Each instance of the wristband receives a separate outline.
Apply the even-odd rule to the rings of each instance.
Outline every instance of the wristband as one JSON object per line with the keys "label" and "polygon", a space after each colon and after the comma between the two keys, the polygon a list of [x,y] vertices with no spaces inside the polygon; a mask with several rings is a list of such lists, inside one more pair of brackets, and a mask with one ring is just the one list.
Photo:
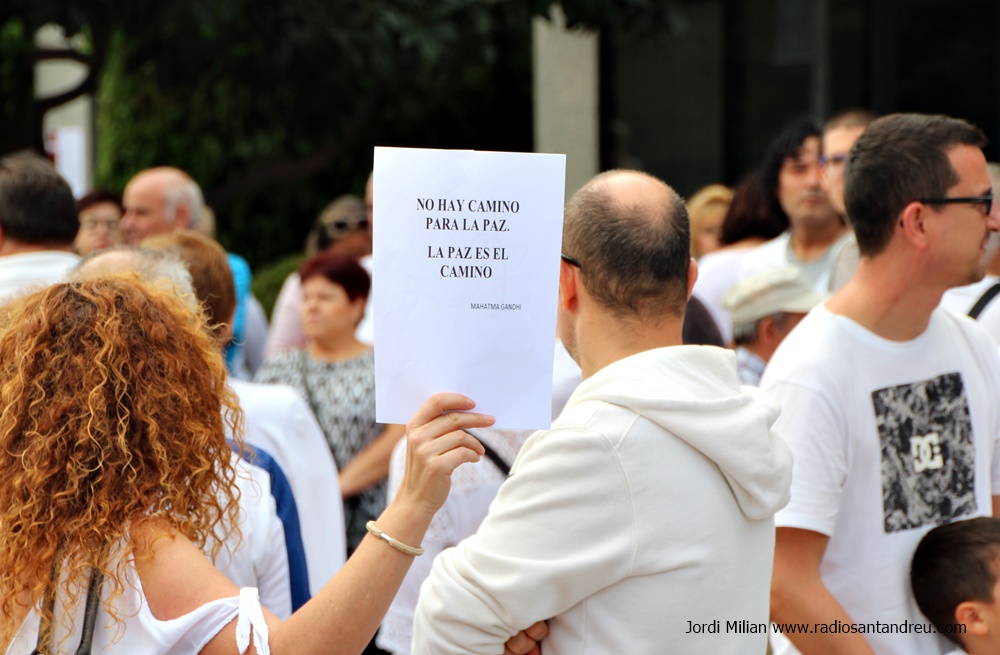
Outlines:
{"label": "wristband", "polygon": [[424,548],[410,546],[390,536],[381,530],[374,521],[369,521],[366,525],[367,531],[377,538],[383,540],[393,548],[407,555],[414,556],[419,556],[425,553]]}

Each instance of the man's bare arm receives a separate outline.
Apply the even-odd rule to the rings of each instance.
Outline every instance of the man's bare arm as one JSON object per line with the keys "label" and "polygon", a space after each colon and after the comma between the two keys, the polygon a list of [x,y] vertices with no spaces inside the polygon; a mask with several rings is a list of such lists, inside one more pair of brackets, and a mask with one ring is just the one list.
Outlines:
{"label": "man's bare arm", "polygon": [[369,487],[387,478],[392,451],[398,442],[404,435],[405,431],[402,425],[389,424],[370,444],[363,449],[341,470],[339,475],[341,491],[344,498],[352,497],[360,493]]}
{"label": "man's bare arm", "polygon": [[[818,532],[794,528],[778,528],[776,533],[775,556],[771,596],[771,620],[777,623],[830,623],[837,620],[850,624],[852,619],[825,586],[820,576],[820,564],[830,538]],[[792,633],[785,634],[803,655],[875,655],[861,634],[832,634]]]}

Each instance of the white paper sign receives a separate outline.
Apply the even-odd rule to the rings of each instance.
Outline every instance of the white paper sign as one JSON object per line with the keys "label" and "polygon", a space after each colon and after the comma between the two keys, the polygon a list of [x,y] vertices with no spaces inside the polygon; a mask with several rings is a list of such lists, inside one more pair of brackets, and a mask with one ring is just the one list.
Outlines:
{"label": "white paper sign", "polygon": [[461,392],[477,402],[476,410],[495,415],[498,428],[541,429],[550,426],[553,360],[565,181],[565,155],[388,148],[378,147],[374,159],[374,210],[373,287],[377,421],[404,424],[433,392]]}

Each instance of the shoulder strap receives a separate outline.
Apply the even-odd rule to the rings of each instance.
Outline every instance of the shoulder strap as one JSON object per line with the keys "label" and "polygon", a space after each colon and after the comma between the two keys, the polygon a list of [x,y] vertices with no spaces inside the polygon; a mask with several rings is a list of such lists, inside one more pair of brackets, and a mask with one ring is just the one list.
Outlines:
{"label": "shoulder strap", "polygon": [[976,319],[991,301],[1000,291],[1000,283],[996,283],[989,288],[979,299],[968,313],[971,318]]}
{"label": "shoulder strap", "polygon": [[54,617],[55,603],[55,596],[58,582],[60,563],[65,546],[61,543],[52,563],[49,584],[45,591],[43,603],[44,609],[40,618],[39,631],[36,642],[36,646],[30,655],[40,655],[51,652],[52,630],[52,617]]}
{"label": "shoulder strap", "polygon": [[95,566],[91,571],[91,576],[85,610],[84,625],[81,634],[81,639],[75,655],[91,655],[96,619],[100,604],[100,591],[104,578],[103,573]]}
{"label": "shoulder strap", "polygon": [[[76,655],[91,655],[96,619],[100,604],[100,590],[104,580],[103,573],[95,566],[91,571],[80,642],[76,651]],[[52,628],[51,623],[43,616],[37,642],[31,655],[40,655],[51,652]],[[53,575],[45,595],[45,604],[50,614],[54,609],[55,602],[56,574],[58,570],[58,557],[53,566]]]}
{"label": "shoulder strap", "polygon": [[306,395],[306,400],[317,422],[320,420],[317,408],[309,382],[308,377],[308,354],[304,349],[297,351],[296,362],[297,369],[301,379]]}

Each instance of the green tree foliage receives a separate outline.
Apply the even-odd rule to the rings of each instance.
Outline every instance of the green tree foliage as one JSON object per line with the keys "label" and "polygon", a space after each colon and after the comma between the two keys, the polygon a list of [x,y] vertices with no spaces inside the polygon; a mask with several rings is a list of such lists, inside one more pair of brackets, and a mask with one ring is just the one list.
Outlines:
{"label": "green tree foliage", "polygon": [[[372,145],[519,150],[531,149],[530,18],[548,14],[551,0],[281,0],[13,0],[0,13],[0,84],[3,119],[20,120],[19,136],[0,143],[0,151],[39,144],[41,113],[54,102],[97,89],[97,175],[99,185],[120,191],[131,174],[150,165],[170,164],[185,169],[201,184],[218,216],[219,240],[257,265],[298,249],[315,215],[330,199],[349,190],[360,192],[371,165]],[[25,64],[33,62],[27,45],[38,26],[59,23],[68,35],[84,34],[88,53],[52,52],[34,56],[67,56],[90,63],[90,74],[78,89],[38,103],[23,93]],[[644,29],[669,22],[672,3],[667,0],[580,0],[562,3],[569,25],[632,25]]]}
{"label": "green tree foliage", "polygon": [[4,152],[41,144],[41,117],[35,106],[33,95],[33,62],[34,44],[22,21],[10,20],[0,26],[0,122],[5,126],[0,132],[0,152]]}

